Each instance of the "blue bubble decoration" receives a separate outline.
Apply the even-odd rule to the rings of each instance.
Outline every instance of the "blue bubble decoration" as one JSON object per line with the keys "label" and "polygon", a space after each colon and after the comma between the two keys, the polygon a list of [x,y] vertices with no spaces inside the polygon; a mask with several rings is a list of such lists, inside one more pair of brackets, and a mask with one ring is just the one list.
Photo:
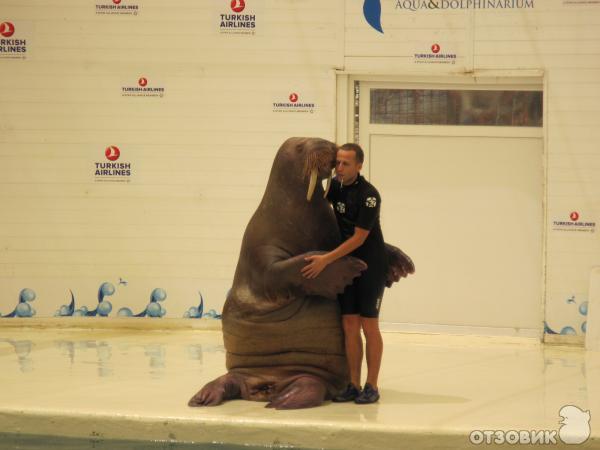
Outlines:
{"label": "blue bubble decoration", "polygon": [[167,296],[167,295],[164,289],[160,288],[156,288],[152,291],[151,296],[151,302],[157,302],[157,301],[161,302],[165,300]]}
{"label": "blue bubble decoration", "polygon": [[25,317],[31,317],[36,314],[36,310],[28,304],[36,299],[36,294],[31,288],[25,288],[20,291],[19,296],[19,301],[18,303],[12,312],[4,316],[0,316],[4,318]]}
{"label": "blue bubble decoration", "polygon": [[562,335],[576,335],[576,332],[573,327],[569,326],[564,326],[566,327],[563,327],[560,333]]}

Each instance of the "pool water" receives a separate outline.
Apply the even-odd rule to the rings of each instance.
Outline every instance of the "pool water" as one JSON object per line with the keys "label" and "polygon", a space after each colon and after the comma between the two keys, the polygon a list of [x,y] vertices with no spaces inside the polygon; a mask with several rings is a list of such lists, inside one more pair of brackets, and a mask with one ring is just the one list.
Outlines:
{"label": "pool water", "polygon": [[[209,443],[185,443],[162,441],[107,440],[88,438],[75,438],[0,433],[0,450],[46,450],[50,449],[63,450],[158,450],[189,450],[263,450],[267,448],[292,448],[288,446],[256,446]],[[310,450],[296,447],[292,447],[296,450]]]}

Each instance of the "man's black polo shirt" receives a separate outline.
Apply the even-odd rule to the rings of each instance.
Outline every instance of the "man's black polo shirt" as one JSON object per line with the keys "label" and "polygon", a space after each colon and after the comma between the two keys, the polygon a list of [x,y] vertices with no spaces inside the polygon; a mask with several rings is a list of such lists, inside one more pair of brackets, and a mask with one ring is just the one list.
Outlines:
{"label": "man's black polo shirt", "polygon": [[362,175],[358,174],[357,178],[351,185],[343,185],[334,178],[326,198],[332,203],[341,234],[344,241],[353,235],[355,226],[371,231],[362,245],[351,253],[364,260],[368,265],[381,263],[386,264],[385,247],[379,218],[381,199],[377,189],[365,179]]}

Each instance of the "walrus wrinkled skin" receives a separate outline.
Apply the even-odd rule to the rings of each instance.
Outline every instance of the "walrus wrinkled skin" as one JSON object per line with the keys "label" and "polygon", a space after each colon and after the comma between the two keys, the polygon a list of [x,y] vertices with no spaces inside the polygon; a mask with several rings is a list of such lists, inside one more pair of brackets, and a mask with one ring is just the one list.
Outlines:
{"label": "walrus wrinkled skin", "polygon": [[[222,313],[222,325],[226,357],[226,374],[208,383],[189,400],[188,406],[213,406],[234,398],[268,402],[266,406],[278,409],[291,409],[317,406],[337,393],[347,385],[349,378],[339,306],[336,297],[368,266],[358,258],[346,256],[329,265],[315,278],[309,279],[302,276],[301,269],[307,262],[303,259],[308,255],[330,251],[342,242],[333,211],[325,198],[321,181],[331,176],[335,163],[337,148],[332,142],[317,138],[289,138],[282,144],[275,158],[263,198],[245,230],[232,287],[228,294]],[[415,271],[411,260],[397,248],[388,245],[389,268],[387,275],[387,286]]]}

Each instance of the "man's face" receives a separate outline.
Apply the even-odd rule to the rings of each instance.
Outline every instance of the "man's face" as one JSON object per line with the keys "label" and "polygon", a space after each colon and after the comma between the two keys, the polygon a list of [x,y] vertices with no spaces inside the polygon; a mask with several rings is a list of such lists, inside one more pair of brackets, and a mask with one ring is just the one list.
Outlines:
{"label": "man's face", "polygon": [[356,154],[354,151],[350,150],[339,149],[337,152],[336,163],[336,174],[338,181],[353,180],[361,169],[362,167],[362,163],[358,163],[356,159]]}

